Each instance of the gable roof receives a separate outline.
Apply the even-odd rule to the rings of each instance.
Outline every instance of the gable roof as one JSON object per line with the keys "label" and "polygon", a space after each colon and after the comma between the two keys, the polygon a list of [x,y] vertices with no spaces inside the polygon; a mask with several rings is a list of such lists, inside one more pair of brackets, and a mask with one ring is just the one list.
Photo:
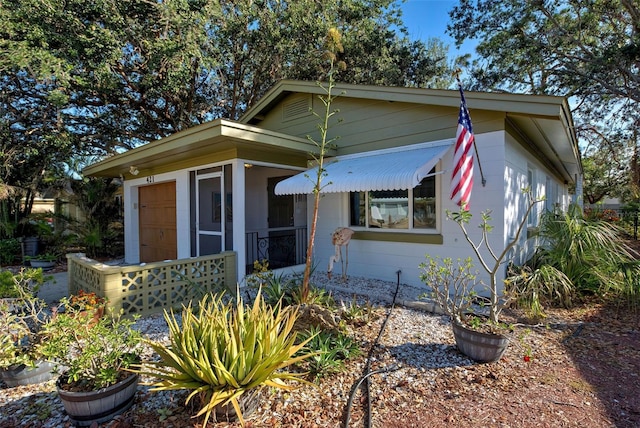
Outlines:
{"label": "gable roof", "polygon": [[[582,173],[581,159],[570,109],[566,98],[553,96],[465,91],[467,105],[472,114],[474,110],[483,110],[505,112],[507,130],[529,150],[550,161],[553,167],[568,182],[574,182]],[[379,100],[458,108],[460,103],[459,90],[446,90],[347,84],[340,84],[335,85],[334,94],[343,93],[342,97],[370,100]],[[267,113],[286,97],[295,93],[307,93],[317,95],[325,95],[324,89],[315,82],[288,80],[282,80],[275,85],[253,106],[240,118],[240,122],[258,126]]]}
{"label": "gable roof", "polygon": [[[277,155],[286,156],[288,165],[305,166],[310,153],[317,151],[317,147],[307,139],[265,129],[259,126],[265,115],[287,96],[297,93],[324,95],[324,90],[315,82],[284,80],[275,85],[237,121],[218,119],[199,125],[108,158],[87,167],[83,171],[86,175],[116,177],[128,176],[131,166],[135,166],[146,175],[156,174],[174,169],[193,167],[203,163],[238,158],[273,161]],[[528,150],[549,162],[551,167],[568,182],[574,182],[582,173],[581,161],[571,113],[566,98],[549,96],[478,92],[465,92],[467,104],[473,115],[473,110],[503,111],[506,118],[505,128]],[[392,101],[453,108],[458,108],[460,101],[459,91],[364,85],[337,84],[334,93],[344,93],[341,97],[371,100]]]}

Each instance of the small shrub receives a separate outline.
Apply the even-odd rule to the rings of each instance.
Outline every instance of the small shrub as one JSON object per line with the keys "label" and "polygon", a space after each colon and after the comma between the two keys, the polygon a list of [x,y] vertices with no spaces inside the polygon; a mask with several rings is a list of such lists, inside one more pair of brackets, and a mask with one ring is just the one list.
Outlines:
{"label": "small shrub", "polygon": [[21,251],[20,243],[17,239],[11,238],[9,239],[4,239],[0,240],[0,264],[5,265],[9,265],[14,264]]}
{"label": "small shrub", "polygon": [[621,239],[621,230],[615,224],[602,220],[585,218],[579,206],[572,204],[566,213],[544,213],[541,219],[539,233],[542,244],[528,265],[534,268],[544,265],[549,265],[564,273],[578,292],[587,293],[615,291],[622,291],[629,285],[621,269],[634,257]]}
{"label": "small shrub", "polygon": [[341,319],[342,319],[349,324],[357,326],[363,326],[377,319],[379,316],[377,312],[369,301],[362,305],[358,303],[355,296],[347,304],[343,301],[341,302],[339,311]]}
{"label": "small shrub", "polygon": [[305,366],[316,379],[330,374],[339,372],[343,369],[345,360],[355,357],[360,355],[361,351],[357,343],[348,336],[341,333],[330,332],[321,330],[320,328],[314,327],[303,333],[301,337],[308,340],[305,352],[311,352],[312,356],[305,362]]}
{"label": "small shrub", "polygon": [[18,364],[32,364],[40,357],[39,346],[43,339],[40,333],[42,325],[46,323],[49,318],[45,302],[37,297],[37,291],[46,279],[41,269],[23,269],[14,275],[4,270],[0,275],[2,279],[0,285],[3,289],[1,296],[15,298],[19,304],[0,303],[0,367],[4,368]]}
{"label": "small shrub", "polygon": [[307,298],[305,299],[303,295],[304,290],[301,283],[292,287],[292,298],[294,303],[298,304],[319,305],[330,309],[335,308],[336,304],[334,299],[330,292],[329,292],[324,289],[313,286],[314,285],[309,286]]}
{"label": "small shrub", "polygon": [[138,353],[143,336],[132,327],[137,317],[129,319],[112,312],[104,316],[96,317],[94,312],[85,310],[86,306],[73,305],[74,295],[69,299],[60,299],[66,311],[57,313],[43,328],[42,334],[44,338],[41,347],[42,354],[59,363],[66,368],[65,377],[80,390],[89,391],[109,386],[118,383],[120,374],[139,360]]}

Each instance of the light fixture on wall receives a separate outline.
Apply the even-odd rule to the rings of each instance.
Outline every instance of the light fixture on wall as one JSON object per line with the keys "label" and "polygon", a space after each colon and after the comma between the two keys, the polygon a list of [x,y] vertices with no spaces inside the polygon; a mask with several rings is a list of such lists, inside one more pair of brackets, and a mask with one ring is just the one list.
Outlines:
{"label": "light fixture on wall", "polygon": [[253,166],[253,164],[249,163],[244,163],[244,167],[247,169],[252,168]]}
{"label": "light fixture on wall", "polygon": [[131,165],[129,169],[129,172],[133,175],[135,176],[139,174],[139,171],[137,167],[132,165]]}

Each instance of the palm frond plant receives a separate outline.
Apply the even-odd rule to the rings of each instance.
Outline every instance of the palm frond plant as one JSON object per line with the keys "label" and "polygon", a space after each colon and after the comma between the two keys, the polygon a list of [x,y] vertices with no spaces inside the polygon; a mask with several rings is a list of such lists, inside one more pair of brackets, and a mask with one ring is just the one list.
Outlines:
{"label": "palm frond plant", "polygon": [[611,290],[623,291],[629,284],[624,269],[634,257],[632,252],[621,238],[621,229],[614,224],[603,220],[585,218],[580,207],[573,203],[565,213],[548,212],[542,215],[539,231],[540,247],[529,264],[536,266],[549,265],[564,273],[579,291],[604,292]]}
{"label": "palm frond plant", "polygon": [[204,416],[204,427],[213,413],[222,406],[232,406],[240,423],[244,426],[244,419],[241,407],[241,399],[266,386],[290,390],[294,388],[284,381],[295,380],[308,383],[304,378],[305,374],[282,371],[287,367],[309,358],[313,353],[296,354],[303,349],[312,336],[296,344],[296,333],[293,329],[297,316],[297,310],[292,307],[282,307],[280,303],[273,307],[266,304],[259,290],[252,306],[246,308],[239,294],[235,301],[224,303],[222,294],[204,297],[195,310],[191,305],[183,307],[180,322],[173,311],[164,313],[169,333],[169,345],[148,340],[149,345],[159,354],[161,360],[144,363],[140,372],[160,379],[150,383],[153,391],[180,390],[191,390],[185,403],[197,398],[202,406],[194,417]]}
{"label": "palm frond plant", "polygon": [[513,297],[515,304],[525,310],[533,319],[545,318],[544,306],[549,305],[559,305],[567,308],[571,305],[574,292],[573,283],[563,272],[550,265],[543,265],[534,268],[526,266],[510,266],[505,283],[505,293]]}

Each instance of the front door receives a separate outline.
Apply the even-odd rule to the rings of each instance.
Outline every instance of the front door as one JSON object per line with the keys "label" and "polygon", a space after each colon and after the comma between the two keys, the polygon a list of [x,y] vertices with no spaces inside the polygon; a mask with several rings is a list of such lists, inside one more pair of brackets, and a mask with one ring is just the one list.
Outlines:
{"label": "front door", "polygon": [[216,172],[197,176],[196,192],[197,196],[196,201],[196,241],[197,255],[200,256],[220,253],[225,250],[224,244],[225,240],[224,234],[225,230],[224,224],[225,218],[225,199],[223,196],[224,185],[222,172]]}
{"label": "front door", "polygon": [[176,183],[172,181],[148,186],[143,186],[138,189],[140,241],[140,262],[151,262],[165,260],[173,260],[177,258],[176,219]]}
{"label": "front door", "polygon": [[291,195],[275,195],[275,185],[287,177],[272,177],[268,179],[268,213],[269,241],[268,250],[270,267],[277,268],[294,265],[295,263],[296,235],[294,227],[294,197]]}

